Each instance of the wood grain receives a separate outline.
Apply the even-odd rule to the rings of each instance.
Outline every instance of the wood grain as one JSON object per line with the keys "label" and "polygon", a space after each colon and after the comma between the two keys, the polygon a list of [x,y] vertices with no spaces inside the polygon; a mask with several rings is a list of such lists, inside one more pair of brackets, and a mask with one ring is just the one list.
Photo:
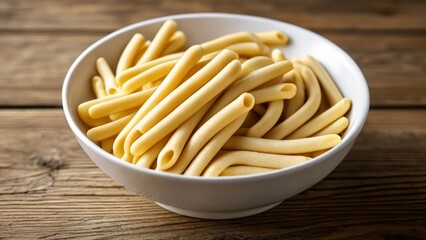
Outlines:
{"label": "wood grain", "polygon": [[[60,105],[62,82],[68,69],[80,53],[92,43],[102,37],[104,34],[58,34],[0,33],[0,51],[5,57],[0,59],[0,66],[8,66],[0,68],[0,106],[45,106]],[[426,82],[423,78],[426,74],[426,50],[424,46],[426,35],[394,34],[373,34],[366,35],[358,33],[335,33],[325,32],[325,36],[340,46],[350,54],[360,66],[368,81],[371,93],[371,105],[376,106],[426,106]]]}
{"label": "wood grain", "polygon": [[58,239],[74,238],[95,239],[101,238],[212,239],[298,239],[315,238],[338,239],[419,239],[426,235],[426,122],[426,110],[372,110],[363,131],[351,152],[332,174],[312,188],[269,211],[252,217],[225,221],[209,221],[179,216],[162,209],[143,197],[138,196],[117,185],[92,163],[80,148],[68,128],[61,110],[57,109],[35,110],[0,110],[0,238],[20,239],[25,238]]}
{"label": "wood grain", "polygon": [[160,1],[140,0],[117,1],[113,0],[95,1],[73,0],[56,1],[52,0],[31,1],[21,0],[2,0],[0,6],[0,29],[11,31],[19,30],[32,31],[36,30],[63,31],[110,31],[128,24],[151,18],[169,15],[194,12],[224,12],[249,14],[273,18],[297,24],[312,29],[376,30],[408,30],[425,31],[425,24],[423,15],[426,10],[426,6],[422,0],[416,0],[400,1],[396,2],[388,0],[370,1],[366,0],[356,1],[334,1],[330,0],[318,1],[313,0],[285,1],[268,0],[264,1],[249,0],[242,3],[237,1],[215,0],[203,1],[189,0]]}

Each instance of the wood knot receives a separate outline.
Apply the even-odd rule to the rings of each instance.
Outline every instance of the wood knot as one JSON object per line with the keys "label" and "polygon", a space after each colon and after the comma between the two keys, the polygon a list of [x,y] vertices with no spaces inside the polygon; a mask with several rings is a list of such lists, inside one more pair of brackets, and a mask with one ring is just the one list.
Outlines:
{"label": "wood knot", "polygon": [[51,149],[46,152],[47,153],[39,154],[34,154],[30,156],[30,160],[37,165],[43,167],[49,168],[51,171],[59,169],[65,165],[61,157],[60,151],[56,149]]}

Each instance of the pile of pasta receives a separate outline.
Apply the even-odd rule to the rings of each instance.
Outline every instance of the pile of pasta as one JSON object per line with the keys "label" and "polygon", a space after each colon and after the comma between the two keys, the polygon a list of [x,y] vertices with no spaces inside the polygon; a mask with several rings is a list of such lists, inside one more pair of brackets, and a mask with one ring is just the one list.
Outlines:
{"label": "pile of pasta", "polygon": [[337,145],[342,140],[340,135],[350,123],[345,116],[352,104],[348,98],[344,98],[327,72],[315,58],[308,56],[298,60],[288,60],[278,46],[287,44],[289,38],[281,31],[271,31],[255,33],[239,32],[226,35],[185,49],[186,37],[173,20],[164,21],[152,41],[146,40],[141,33],[134,34],[122,52],[114,71],[104,58],[97,58],[96,67],[99,76],[93,76],[92,87],[96,98],[82,103],[78,107],[78,113],[81,119],[88,127],[87,136],[106,151],[132,164],[165,172],[195,176],[234,176],[261,173],[284,168],[308,161]]}

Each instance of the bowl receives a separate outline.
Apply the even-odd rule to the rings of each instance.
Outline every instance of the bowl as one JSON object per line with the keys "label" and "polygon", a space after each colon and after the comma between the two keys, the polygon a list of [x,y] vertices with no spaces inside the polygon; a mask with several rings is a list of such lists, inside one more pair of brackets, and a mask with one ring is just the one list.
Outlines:
{"label": "bowl", "polygon": [[[77,58],[70,68],[64,80],[62,96],[63,107],[67,122],[81,147],[97,166],[120,185],[156,202],[160,206],[173,212],[192,217],[211,219],[226,219],[244,217],[265,211],[279,204],[283,201],[309,188],[327,176],[344,158],[350,150],[362,128],[367,117],[369,106],[369,92],[366,80],[357,65],[347,53],[325,38],[306,29],[287,23],[259,17],[233,14],[213,13],[203,13],[201,14],[186,14],[163,17],[136,23],[118,30],[104,37],[91,45]],[[281,30],[290,37],[290,44],[281,48],[288,58],[303,57],[309,53],[323,64],[335,81],[342,94],[352,100],[352,107],[349,114],[350,124],[343,137],[342,142],[329,151],[305,163],[272,172],[249,176],[208,178],[177,175],[141,168],[124,161],[104,151],[86,137],[85,133],[87,129],[77,116],[77,106],[84,101],[94,98],[90,88],[90,79],[95,73],[95,60],[101,56],[111,63],[116,63],[123,48],[134,33],[141,32],[150,40],[166,19],[174,19],[178,24],[179,29],[186,33],[189,45],[200,43],[222,35],[240,31],[256,31]]]}

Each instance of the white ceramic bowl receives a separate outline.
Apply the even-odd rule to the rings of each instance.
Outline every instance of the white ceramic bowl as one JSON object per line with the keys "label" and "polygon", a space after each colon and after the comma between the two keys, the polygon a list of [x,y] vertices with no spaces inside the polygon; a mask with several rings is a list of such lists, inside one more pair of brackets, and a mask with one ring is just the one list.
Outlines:
{"label": "white ceramic bowl", "polygon": [[[331,172],[343,159],[349,151],[361,130],[367,117],[369,106],[369,92],[365,78],[356,64],[344,51],[328,40],[310,31],[288,23],[257,17],[231,14],[211,13],[187,14],[164,17],[141,22],[125,27],[110,34],[91,45],[73,63],[64,80],[62,101],[66,118],[71,129],[84,151],[107,175],[123,186],[154,201],[159,205],[171,211],[188,216],[213,219],[222,219],[242,217],[262,212],[276,206],[284,200],[305,190],[317,183]],[[209,178],[191,177],[158,172],[129,164],[104,151],[86,137],[85,133],[87,129],[79,119],[76,111],[79,103],[93,98],[90,87],[90,79],[95,73],[95,60],[102,55],[109,63],[115,64],[123,47],[134,33],[141,32],[150,40],[166,19],[173,19],[178,23],[179,29],[186,33],[189,45],[200,43],[222,35],[239,31],[250,31],[283,30],[291,39],[290,45],[281,48],[289,58],[302,57],[309,53],[317,58],[326,68],[333,77],[344,96],[349,97],[353,104],[349,114],[350,124],[341,143],[326,153],[308,162],[282,170],[252,176]]]}

